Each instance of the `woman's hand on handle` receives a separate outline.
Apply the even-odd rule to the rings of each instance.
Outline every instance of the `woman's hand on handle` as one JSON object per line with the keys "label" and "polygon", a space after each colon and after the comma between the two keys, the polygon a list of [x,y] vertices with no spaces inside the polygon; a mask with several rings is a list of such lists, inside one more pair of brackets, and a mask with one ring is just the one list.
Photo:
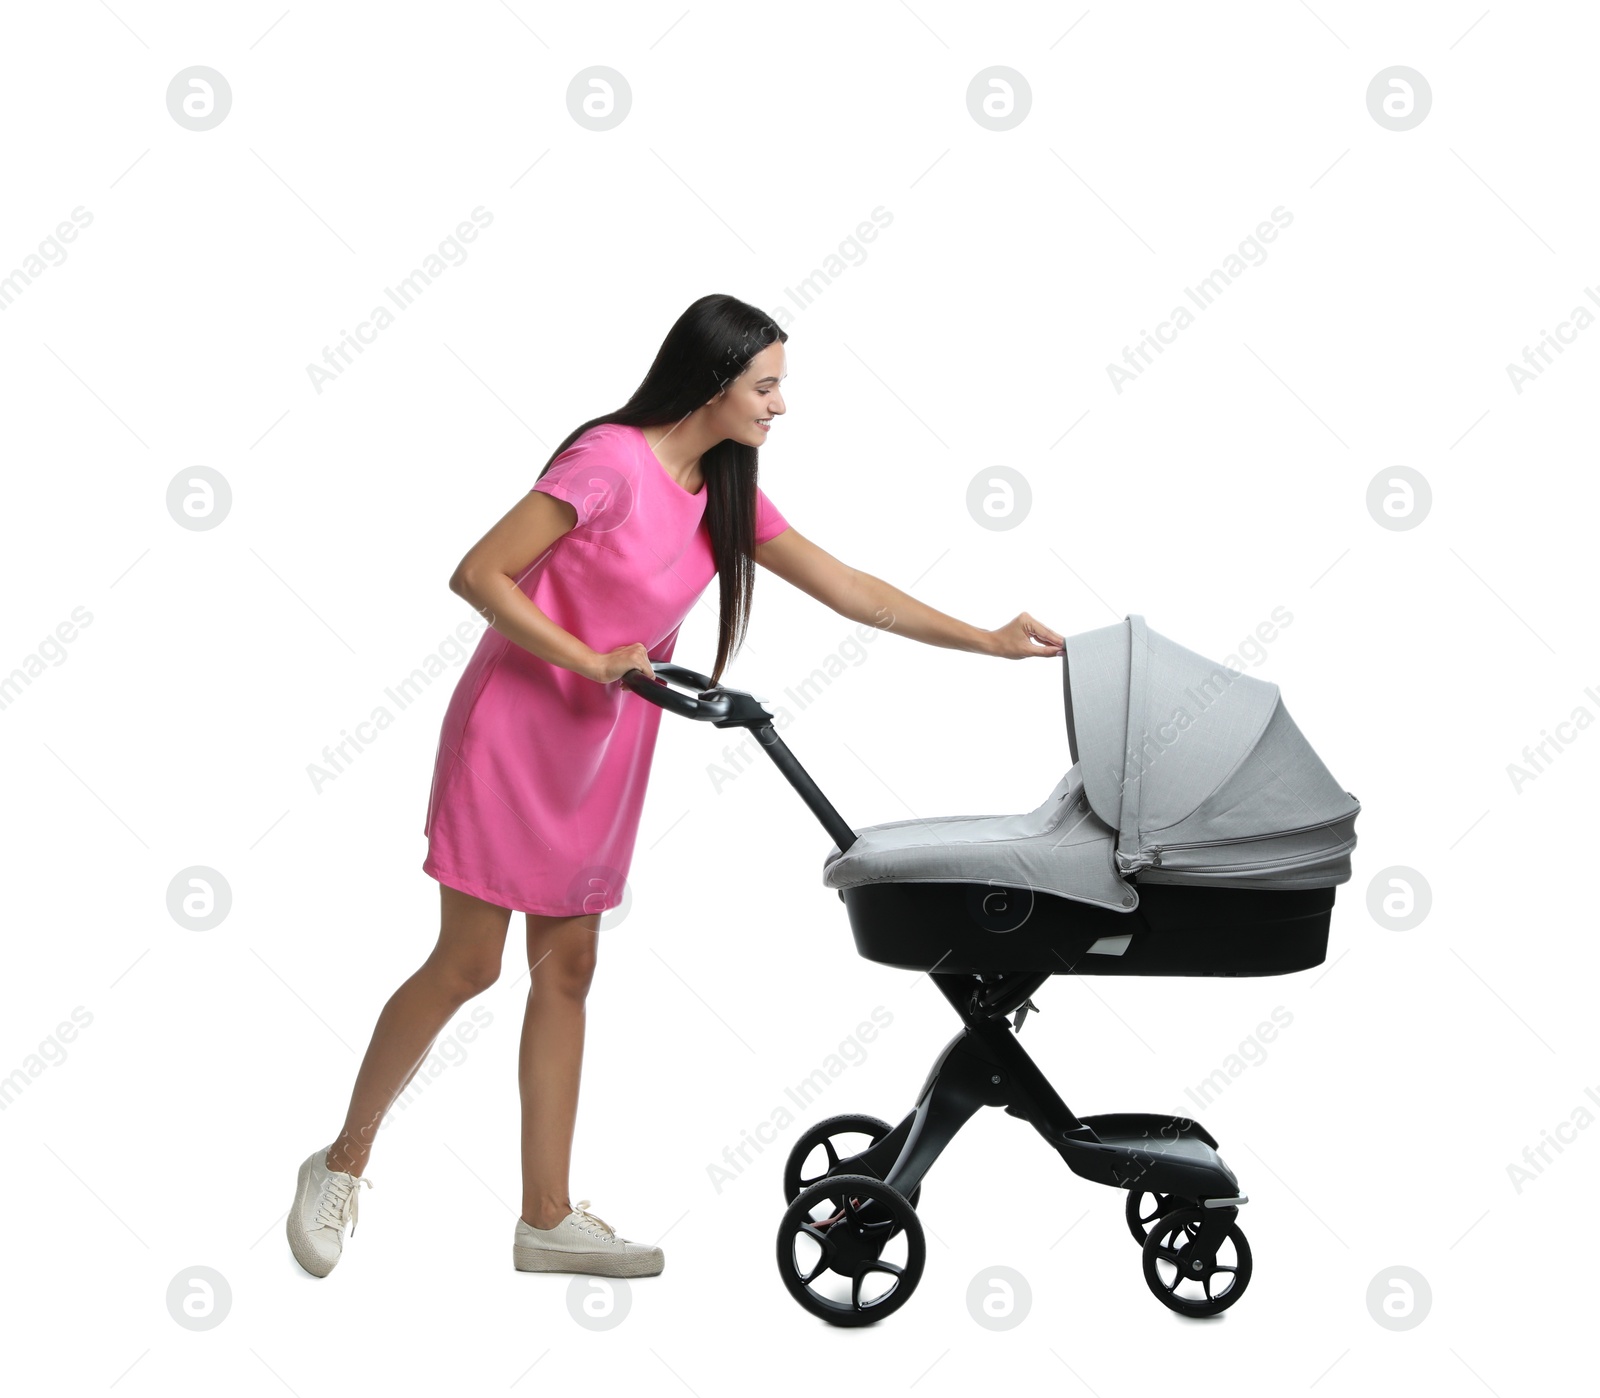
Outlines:
{"label": "woman's hand on handle", "polygon": [[655,673],[644,646],[638,642],[603,653],[593,653],[589,664],[580,672],[599,683],[604,684],[620,680],[629,670],[640,669],[647,677],[654,678]]}
{"label": "woman's hand on handle", "polygon": [[993,640],[989,653],[1002,658],[1016,659],[1038,656],[1054,657],[1062,654],[1065,638],[1024,612],[1009,623],[988,633]]}

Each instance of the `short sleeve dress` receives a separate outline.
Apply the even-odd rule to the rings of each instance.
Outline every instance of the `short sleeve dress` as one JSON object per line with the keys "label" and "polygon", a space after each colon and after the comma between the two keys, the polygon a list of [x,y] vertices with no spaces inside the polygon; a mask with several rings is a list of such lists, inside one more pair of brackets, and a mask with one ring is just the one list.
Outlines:
{"label": "short sleeve dress", "polygon": [[[439,882],[513,911],[569,916],[606,911],[622,901],[662,711],[614,682],[604,685],[537,657],[490,626],[457,681],[442,723],[424,827],[429,847],[422,868]],[[653,662],[671,660],[680,624],[716,573],[708,530],[704,527],[705,491],[689,493],[668,474],[638,427],[607,423],[591,428],[574,441],[532,486],[573,505],[579,521],[517,579],[519,587],[547,616],[599,653],[639,641]],[[755,542],[764,544],[789,526],[759,488]]]}

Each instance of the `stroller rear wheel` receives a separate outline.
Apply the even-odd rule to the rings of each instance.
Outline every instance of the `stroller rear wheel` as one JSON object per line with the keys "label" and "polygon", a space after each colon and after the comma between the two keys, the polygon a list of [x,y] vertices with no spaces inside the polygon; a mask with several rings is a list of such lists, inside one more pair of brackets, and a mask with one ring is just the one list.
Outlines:
{"label": "stroller rear wheel", "polygon": [[[792,1149],[783,1172],[784,1202],[791,1203],[807,1188],[840,1171],[841,1163],[848,1167],[852,1157],[865,1151],[888,1135],[892,1129],[888,1122],[867,1114],[842,1114],[816,1123],[803,1134]],[[824,1153],[821,1169],[807,1175],[807,1160],[820,1145]],[[920,1196],[920,1182],[907,1197],[913,1208],[917,1206]],[[866,1142],[841,1144],[841,1137],[866,1136]]]}
{"label": "stroller rear wheel", "polygon": [[1244,1292],[1252,1274],[1252,1256],[1246,1237],[1235,1221],[1229,1224],[1215,1257],[1208,1261],[1197,1254],[1196,1239],[1205,1212],[1200,1207],[1177,1209],[1157,1220],[1143,1246],[1143,1272],[1150,1290],[1170,1309],[1191,1317],[1211,1317],[1230,1307]]}
{"label": "stroller rear wheel", "polygon": [[1197,1201],[1183,1196],[1130,1187],[1127,1193],[1125,1217],[1132,1236],[1142,1246],[1154,1224],[1176,1209],[1197,1207]]}
{"label": "stroller rear wheel", "polygon": [[869,1325],[894,1312],[909,1299],[921,1277],[926,1257],[924,1233],[914,1208],[896,1189],[869,1175],[840,1175],[803,1189],[784,1214],[777,1237],[777,1261],[786,1288],[804,1309],[836,1326]]}

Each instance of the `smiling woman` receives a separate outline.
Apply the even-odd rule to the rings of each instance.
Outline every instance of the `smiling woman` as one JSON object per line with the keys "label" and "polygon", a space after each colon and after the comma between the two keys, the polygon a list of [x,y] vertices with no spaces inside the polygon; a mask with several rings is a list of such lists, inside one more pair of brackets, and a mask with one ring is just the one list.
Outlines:
{"label": "smiling woman", "polygon": [[377,1126],[455,1010],[497,978],[511,911],[525,913],[531,984],[521,1050],[523,1205],[512,1243],[518,1270],[652,1276],[663,1269],[662,1249],[629,1241],[567,1195],[584,1034],[585,1003],[597,956],[600,915],[623,904],[661,712],[618,682],[672,659],[681,625],[715,575],[720,599],[713,683],[739,650],[748,622],[758,563],[848,619],[930,644],[1010,658],[1059,655],[1063,637],[1024,614],[988,631],[938,612],[868,573],[845,565],[795,531],[758,484],[758,452],[784,411],[785,333],[768,314],[728,295],[709,295],[691,304],[667,333],[643,382],[620,408],[579,425],[559,444],[526,494],[460,559],[449,586],[490,622],[458,680],[442,723],[424,827],[429,847],[423,866],[440,884],[441,931],[433,956],[387,1002],[362,1063],[340,1135],[305,1161],[287,1230],[296,1256],[315,1275],[325,1275],[338,1260]]}

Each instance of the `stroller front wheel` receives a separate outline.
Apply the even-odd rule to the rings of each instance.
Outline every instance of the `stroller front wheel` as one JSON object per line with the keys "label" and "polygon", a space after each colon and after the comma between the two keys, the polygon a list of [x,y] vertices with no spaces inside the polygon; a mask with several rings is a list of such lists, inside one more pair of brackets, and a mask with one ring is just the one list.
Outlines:
{"label": "stroller front wheel", "polygon": [[823,1180],[803,1190],[785,1212],[777,1236],[777,1261],[784,1284],[796,1301],[809,1312],[839,1327],[870,1325],[899,1309],[910,1297],[922,1275],[927,1251],[922,1226],[909,1200],[883,1181],[864,1175],[843,1175]]}
{"label": "stroller front wheel", "polygon": [[1143,1272],[1149,1288],[1163,1304],[1182,1315],[1199,1318],[1213,1316],[1230,1307],[1245,1291],[1252,1273],[1252,1254],[1247,1240],[1236,1222],[1230,1222],[1214,1257],[1207,1259],[1200,1256],[1196,1241],[1204,1215],[1203,1208],[1178,1208],[1160,1218],[1153,1226],[1143,1246]]}

